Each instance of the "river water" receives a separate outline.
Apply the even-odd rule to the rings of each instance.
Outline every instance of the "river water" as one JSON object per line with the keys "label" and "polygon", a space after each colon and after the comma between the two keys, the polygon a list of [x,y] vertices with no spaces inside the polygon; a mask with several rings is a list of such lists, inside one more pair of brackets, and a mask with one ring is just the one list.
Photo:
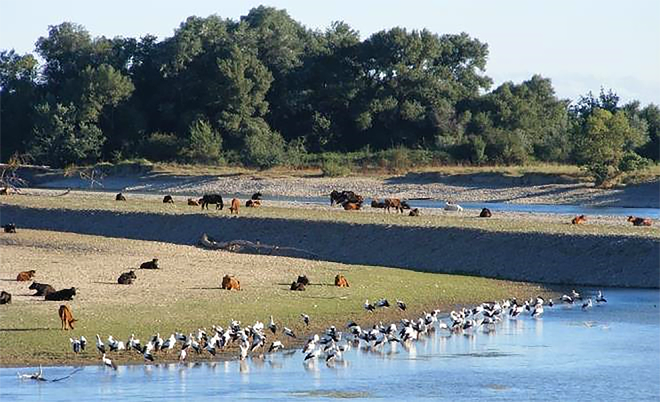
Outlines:
{"label": "river water", "polygon": [[[323,360],[304,365],[301,352],[273,354],[261,359],[180,365],[174,364],[120,366],[117,372],[101,366],[87,366],[66,380],[53,383],[17,379],[17,372],[34,372],[35,368],[0,368],[0,401],[94,401],[189,400],[193,401],[238,400],[325,400],[348,399],[363,401],[391,399],[395,400],[474,401],[493,400],[660,401],[660,292],[653,290],[606,289],[608,303],[583,312],[579,305],[547,307],[543,318],[536,320],[526,317],[516,320],[506,320],[492,333],[477,332],[471,336],[453,335],[438,331],[408,350],[400,345],[393,349],[389,346],[378,352],[354,348],[344,354],[343,359],[328,367]],[[45,378],[55,378],[69,374],[75,367],[44,367]]]}

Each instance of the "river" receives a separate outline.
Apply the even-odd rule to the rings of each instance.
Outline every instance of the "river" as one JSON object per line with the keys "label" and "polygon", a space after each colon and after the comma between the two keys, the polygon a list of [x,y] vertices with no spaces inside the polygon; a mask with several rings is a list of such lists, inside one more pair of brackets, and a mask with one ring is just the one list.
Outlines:
{"label": "river", "polygon": [[[0,368],[0,401],[67,401],[76,400],[107,401],[174,400],[213,401],[223,398],[229,400],[325,400],[348,399],[363,401],[390,399],[412,401],[430,400],[439,401],[525,400],[660,401],[660,291],[649,290],[606,289],[607,303],[583,312],[579,305],[548,308],[541,319],[522,318],[517,320],[506,320],[492,333],[477,332],[470,336],[454,335],[439,331],[409,348],[388,346],[377,352],[354,348],[346,352],[341,360],[328,367],[323,360],[304,365],[301,351],[268,355],[264,359],[250,358],[244,362],[232,361],[181,365],[173,364],[120,366],[117,371],[100,366],[87,366],[66,380],[53,383],[18,379],[17,372],[34,372],[35,368]],[[45,378],[55,378],[69,374],[75,367],[44,367]]]}

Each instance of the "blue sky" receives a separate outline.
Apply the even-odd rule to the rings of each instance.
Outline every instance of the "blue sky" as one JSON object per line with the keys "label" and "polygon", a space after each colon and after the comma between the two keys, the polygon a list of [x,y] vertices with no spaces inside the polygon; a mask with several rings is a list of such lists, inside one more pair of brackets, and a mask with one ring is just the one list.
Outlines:
{"label": "blue sky", "polygon": [[139,37],[148,33],[163,38],[172,35],[174,29],[189,15],[206,16],[213,14],[234,19],[246,14],[250,8],[263,4],[286,9],[293,18],[312,28],[325,29],[333,21],[342,20],[358,30],[364,38],[377,31],[397,26],[413,29],[426,28],[439,34],[465,32],[489,44],[490,54],[486,73],[498,83],[509,80],[518,82],[536,73],[551,78],[559,96],[574,99],[590,90],[597,93],[601,86],[614,89],[624,100],[638,99],[644,103],[660,103],[660,0],[611,1],[607,0],[526,0],[399,1],[385,0],[348,1],[342,0],[318,2],[298,0],[226,1],[197,0],[177,1],[130,1],[36,0],[26,1],[0,0],[0,49],[16,49],[19,53],[32,52],[37,38],[46,35],[48,26],[70,21],[82,24],[95,36],[113,36]]}

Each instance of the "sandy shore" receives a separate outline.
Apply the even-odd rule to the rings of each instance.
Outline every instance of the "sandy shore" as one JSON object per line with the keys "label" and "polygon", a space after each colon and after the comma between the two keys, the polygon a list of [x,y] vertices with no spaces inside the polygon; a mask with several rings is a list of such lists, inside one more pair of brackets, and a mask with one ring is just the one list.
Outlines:
{"label": "sandy shore", "polygon": [[[186,176],[164,173],[148,173],[125,176],[109,176],[103,179],[103,188],[107,190],[120,190],[130,192],[150,192],[200,195],[206,193],[219,193],[224,195],[249,194],[259,191],[270,194],[296,197],[325,196],[335,189],[355,191],[368,197],[430,198],[460,202],[498,202],[552,204],[566,204],[627,207],[660,208],[660,180],[612,189],[602,189],[563,176],[532,174],[517,177],[491,173],[448,175],[433,173],[413,173],[397,176],[362,176],[339,178],[282,175],[238,174]],[[77,178],[49,176],[32,184],[46,188],[89,188],[89,183]]]}

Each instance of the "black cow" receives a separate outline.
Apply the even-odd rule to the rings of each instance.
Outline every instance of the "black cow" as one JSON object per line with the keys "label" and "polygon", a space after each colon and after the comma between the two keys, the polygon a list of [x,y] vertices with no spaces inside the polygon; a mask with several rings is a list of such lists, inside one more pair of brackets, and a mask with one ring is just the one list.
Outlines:
{"label": "black cow", "polygon": [[16,226],[14,223],[10,223],[2,226],[4,230],[5,233],[16,233]]}
{"label": "black cow", "polygon": [[251,200],[262,200],[263,195],[262,194],[261,192],[256,192],[251,196]]}
{"label": "black cow", "polygon": [[77,288],[73,287],[68,289],[64,289],[51,293],[45,294],[45,300],[54,301],[59,301],[72,300],[76,293],[76,289]]}
{"label": "black cow", "polygon": [[330,195],[331,202],[331,206],[334,206],[336,204],[342,205],[347,202],[354,204],[361,204],[364,200],[364,198],[352,191],[344,191],[340,192],[333,190]]}
{"label": "black cow", "polygon": [[6,304],[11,303],[12,296],[11,295],[11,294],[5,291],[1,291],[0,294],[0,305],[2,304]]}
{"label": "black cow", "polygon": [[47,294],[55,292],[55,290],[51,285],[47,284],[43,284],[35,282],[33,282],[29,287],[30,290],[36,290],[36,293],[31,296],[44,296]]}
{"label": "black cow", "polygon": [[165,195],[163,199],[163,203],[174,203],[174,201],[171,195]]}
{"label": "black cow", "polygon": [[207,210],[209,204],[216,204],[216,210],[218,209],[222,210],[224,206],[223,200],[220,194],[206,194],[200,199],[201,207],[202,210],[206,208]]}

